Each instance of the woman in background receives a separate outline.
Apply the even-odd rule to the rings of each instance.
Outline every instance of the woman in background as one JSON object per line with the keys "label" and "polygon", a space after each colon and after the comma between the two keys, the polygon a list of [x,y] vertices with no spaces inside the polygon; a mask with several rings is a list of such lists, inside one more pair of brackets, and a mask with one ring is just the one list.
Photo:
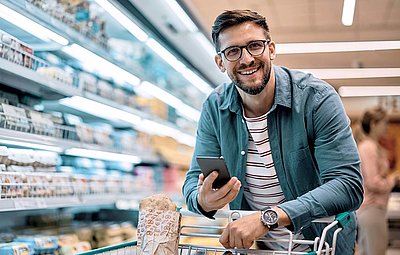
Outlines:
{"label": "woman in background", "polygon": [[355,134],[361,159],[361,169],[364,180],[364,201],[357,213],[359,227],[358,240],[358,255],[385,255],[388,243],[388,227],[386,215],[386,211],[390,192],[399,180],[399,175],[389,175],[389,162],[384,148],[380,146],[378,141],[387,133],[387,114],[382,108],[374,108],[366,111],[363,116],[361,122],[361,129],[365,135]]}

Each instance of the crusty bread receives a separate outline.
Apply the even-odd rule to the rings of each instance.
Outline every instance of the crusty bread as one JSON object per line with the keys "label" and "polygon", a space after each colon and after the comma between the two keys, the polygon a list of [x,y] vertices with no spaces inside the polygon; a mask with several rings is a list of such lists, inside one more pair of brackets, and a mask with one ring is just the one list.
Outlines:
{"label": "crusty bread", "polygon": [[146,210],[150,209],[168,211],[176,211],[176,206],[174,202],[167,196],[164,194],[156,194],[142,199],[139,205],[139,210]]}

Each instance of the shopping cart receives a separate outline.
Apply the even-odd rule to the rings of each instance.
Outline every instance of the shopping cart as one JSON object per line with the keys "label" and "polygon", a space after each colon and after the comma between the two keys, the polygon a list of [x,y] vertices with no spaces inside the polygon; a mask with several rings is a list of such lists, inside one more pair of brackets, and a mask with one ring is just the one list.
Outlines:
{"label": "shopping cart", "polygon": [[[180,243],[178,249],[178,255],[241,255],[245,254],[250,255],[254,254],[275,255],[285,254],[292,255],[334,255],[338,236],[340,232],[350,220],[350,216],[348,212],[337,215],[336,217],[330,217],[319,219],[313,222],[320,223],[326,223],[327,225],[323,230],[320,236],[312,240],[297,240],[292,232],[288,230],[273,230],[284,232],[289,234],[289,239],[259,239],[270,242],[284,242],[288,244],[288,250],[272,250],[244,249],[225,249],[223,246],[219,247]],[[79,254],[80,255],[136,255],[137,240],[116,245],[101,248]],[[213,238],[219,238],[220,234],[214,234],[221,231],[224,227],[216,227],[192,225],[182,225],[180,233],[180,240],[184,237]],[[224,218],[230,221],[234,220],[254,212],[255,211],[225,210],[219,210],[214,218]],[[305,244],[311,246],[313,251],[305,252],[297,252],[292,250],[295,244]],[[182,209],[181,212],[183,216],[188,217],[201,217],[201,216]],[[331,247],[328,242],[327,237],[329,231],[333,231]],[[193,232],[193,228],[199,230]],[[332,229],[336,226],[339,226],[335,229]]]}

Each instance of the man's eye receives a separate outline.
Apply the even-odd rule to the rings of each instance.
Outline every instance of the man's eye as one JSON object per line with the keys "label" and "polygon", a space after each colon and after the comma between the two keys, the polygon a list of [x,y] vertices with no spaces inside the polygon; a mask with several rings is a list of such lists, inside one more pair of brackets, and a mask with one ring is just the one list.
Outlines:
{"label": "man's eye", "polygon": [[248,47],[250,50],[255,49],[259,49],[263,47],[263,44],[259,42],[255,42],[250,44],[249,43]]}
{"label": "man's eye", "polygon": [[239,53],[240,49],[238,48],[231,48],[233,49],[228,49],[230,50],[226,51],[226,55],[229,56],[233,56]]}

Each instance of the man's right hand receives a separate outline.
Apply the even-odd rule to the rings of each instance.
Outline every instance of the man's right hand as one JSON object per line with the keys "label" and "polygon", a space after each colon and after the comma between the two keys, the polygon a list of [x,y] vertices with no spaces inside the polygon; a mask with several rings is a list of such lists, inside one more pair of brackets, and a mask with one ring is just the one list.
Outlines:
{"label": "man's right hand", "polygon": [[199,174],[199,179],[197,187],[198,189],[198,195],[197,199],[199,204],[204,211],[208,212],[220,209],[230,202],[234,200],[238,194],[241,186],[241,182],[235,177],[232,177],[229,182],[222,187],[218,189],[213,189],[212,186],[213,182],[217,179],[218,175],[218,171],[214,171],[205,178],[203,174]]}

